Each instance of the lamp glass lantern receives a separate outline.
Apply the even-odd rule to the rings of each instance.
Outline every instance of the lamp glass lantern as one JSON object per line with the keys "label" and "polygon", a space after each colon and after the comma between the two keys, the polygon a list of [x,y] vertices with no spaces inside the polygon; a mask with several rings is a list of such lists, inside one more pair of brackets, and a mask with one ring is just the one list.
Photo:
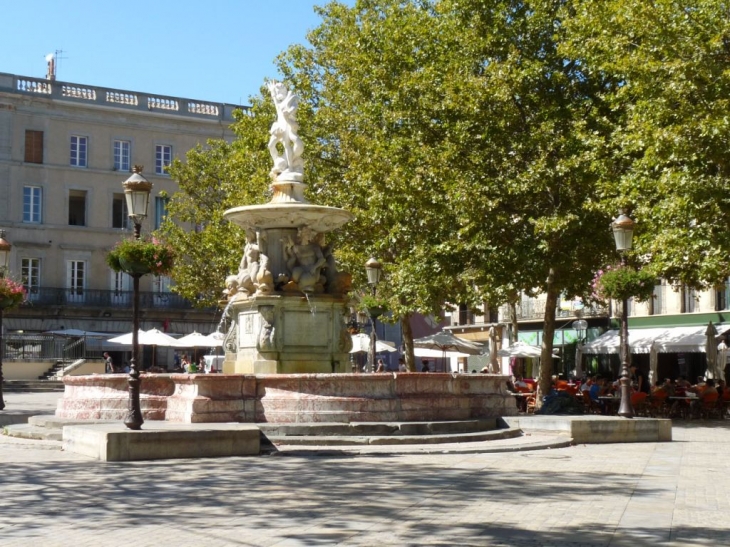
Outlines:
{"label": "lamp glass lantern", "polygon": [[611,226],[613,231],[616,247],[616,249],[620,252],[631,250],[632,246],[633,234],[635,223],[630,217],[622,213],[613,222]]}
{"label": "lamp glass lantern", "polygon": [[365,266],[368,282],[372,286],[376,286],[380,281],[382,277],[382,264],[378,260],[372,257],[366,262]]}
{"label": "lamp glass lantern", "polygon": [[147,215],[150,193],[153,185],[142,176],[142,166],[134,165],[133,174],[123,183],[129,218],[130,216],[135,224],[140,224]]}

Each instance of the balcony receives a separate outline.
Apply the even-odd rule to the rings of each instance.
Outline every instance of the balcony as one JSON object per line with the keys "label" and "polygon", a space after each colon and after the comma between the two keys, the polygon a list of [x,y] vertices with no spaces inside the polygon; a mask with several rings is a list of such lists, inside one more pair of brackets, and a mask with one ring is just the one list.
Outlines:
{"label": "balcony", "polygon": [[[133,291],[100,290],[40,287],[40,288],[31,289],[25,307],[41,308],[48,307],[105,308],[132,308]],[[147,309],[188,310],[194,308],[193,303],[181,296],[171,292],[140,292],[140,309]]]}

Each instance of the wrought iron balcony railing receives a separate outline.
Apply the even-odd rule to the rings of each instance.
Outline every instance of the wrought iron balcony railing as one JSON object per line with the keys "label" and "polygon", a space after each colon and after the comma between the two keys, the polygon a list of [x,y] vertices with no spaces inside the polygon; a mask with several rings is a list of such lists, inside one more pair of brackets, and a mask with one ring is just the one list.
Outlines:
{"label": "wrought iron balcony railing", "polygon": [[[40,287],[31,289],[28,295],[26,306],[40,307],[51,306],[86,307],[99,308],[132,308],[133,291],[100,290]],[[174,309],[179,310],[190,309],[194,307],[190,301],[183,297],[174,293],[166,292],[140,292],[140,308],[145,309]]]}

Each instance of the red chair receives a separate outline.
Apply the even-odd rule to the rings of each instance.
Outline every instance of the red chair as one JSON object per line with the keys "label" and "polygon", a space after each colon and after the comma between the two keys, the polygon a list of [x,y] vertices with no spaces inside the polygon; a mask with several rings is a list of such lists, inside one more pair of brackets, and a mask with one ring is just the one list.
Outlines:
{"label": "red chair", "polygon": [[667,406],[668,398],[668,393],[663,390],[656,390],[651,396],[648,402],[648,406],[647,410],[650,417],[667,417],[669,410]]}
{"label": "red chair", "polygon": [[647,393],[641,392],[635,392],[631,394],[630,401],[636,415],[643,416],[647,416],[648,414]]}
{"label": "red chair", "polygon": [[700,418],[708,419],[713,416],[717,416],[718,419],[723,419],[719,408],[721,408],[718,404],[719,394],[715,392],[716,393],[707,393],[702,396],[700,400],[696,402],[697,412]]}

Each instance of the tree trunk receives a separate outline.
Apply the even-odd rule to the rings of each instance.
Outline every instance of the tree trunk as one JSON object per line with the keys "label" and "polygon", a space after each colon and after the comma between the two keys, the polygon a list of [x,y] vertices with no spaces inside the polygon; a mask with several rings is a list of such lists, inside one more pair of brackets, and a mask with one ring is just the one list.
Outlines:
{"label": "tree trunk", "polygon": [[401,326],[406,365],[409,372],[416,372],[416,365],[413,342],[413,334],[410,321],[412,314],[409,313],[401,317]]}
{"label": "tree trunk", "polygon": [[552,267],[548,276],[544,317],[543,337],[540,364],[540,373],[537,396],[537,408],[541,406],[542,398],[550,392],[552,384],[553,366],[553,342],[555,330],[555,317],[558,298],[558,291],[555,285],[555,272]]}

